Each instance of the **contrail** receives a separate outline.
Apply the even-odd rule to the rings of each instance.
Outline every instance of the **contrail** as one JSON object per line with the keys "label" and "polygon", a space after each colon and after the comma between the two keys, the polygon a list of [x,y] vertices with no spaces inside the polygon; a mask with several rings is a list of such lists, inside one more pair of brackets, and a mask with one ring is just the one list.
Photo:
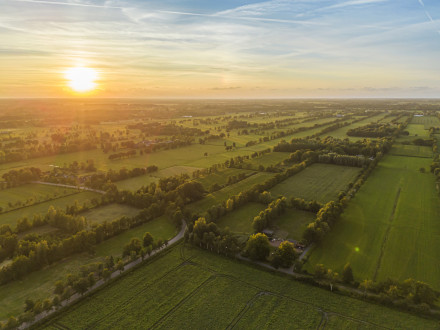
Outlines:
{"label": "contrail", "polygon": [[43,4],[58,5],[70,6],[87,7],[102,8],[119,9],[123,9],[123,7],[108,6],[96,5],[86,4],[76,3],[60,2],[56,2],[40,0],[10,0],[8,1],[18,2],[37,3]]}
{"label": "contrail", "polygon": [[194,16],[210,17],[230,19],[244,20],[253,21],[263,21],[270,22],[287,23],[291,24],[314,25],[324,25],[319,23],[314,22],[310,22],[295,20],[274,19],[257,17],[237,16],[230,16],[215,14],[205,14],[188,12],[172,11],[163,10],[159,10],[156,12],[179,15]]}

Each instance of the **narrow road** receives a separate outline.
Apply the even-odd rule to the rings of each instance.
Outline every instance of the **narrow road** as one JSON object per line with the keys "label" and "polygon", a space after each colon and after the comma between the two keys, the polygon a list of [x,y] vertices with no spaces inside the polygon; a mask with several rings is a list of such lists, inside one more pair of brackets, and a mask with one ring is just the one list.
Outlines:
{"label": "narrow road", "polygon": [[67,188],[76,189],[87,191],[90,191],[102,194],[106,194],[106,192],[105,191],[89,188],[87,187],[70,185],[53,183],[49,182],[37,181],[31,181],[31,183],[37,184],[41,184],[54,186]]}
{"label": "narrow road", "polygon": [[[58,311],[60,309],[68,306],[72,304],[81,299],[91,292],[99,288],[107,282],[102,279],[100,279],[82,295],[78,293],[73,294],[69,299],[62,301],[57,309],[53,308],[49,311],[45,311],[35,316],[32,321],[21,324],[17,329],[26,329],[38,322],[51,315]],[[185,231],[186,227],[186,223],[182,218],[182,227],[179,233],[174,237],[168,241],[168,245],[155,250],[149,255],[145,256],[143,260],[139,258],[125,265],[123,271],[114,271],[109,278],[113,279],[120,276],[137,265],[148,259],[152,257],[164,249],[174,244],[183,238]]]}

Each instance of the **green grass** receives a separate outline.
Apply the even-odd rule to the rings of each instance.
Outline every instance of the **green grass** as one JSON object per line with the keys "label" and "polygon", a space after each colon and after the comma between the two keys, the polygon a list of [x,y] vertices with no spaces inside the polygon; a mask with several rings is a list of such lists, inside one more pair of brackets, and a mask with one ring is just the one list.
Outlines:
{"label": "green grass", "polygon": [[265,181],[276,174],[264,172],[259,172],[237,183],[228,186],[213,193],[207,195],[201,200],[191,204],[187,208],[192,212],[197,212],[201,214],[205,212],[210,207],[225,201],[231,196],[236,195],[243,191],[246,191],[254,185]]}
{"label": "green grass", "polygon": [[421,157],[428,158],[432,158],[433,154],[432,152],[432,148],[427,146],[405,145],[399,144],[395,144],[390,151],[390,154],[400,156]]}
{"label": "green grass", "polygon": [[222,228],[228,227],[233,232],[239,233],[250,234],[254,232],[252,226],[253,218],[259,214],[259,212],[265,209],[267,206],[259,203],[247,203],[247,204],[227,214],[216,221],[218,225]]}
{"label": "green grass", "polygon": [[317,216],[313,213],[300,210],[292,209],[286,209],[285,213],[278,217],[275,222],[273,228],[270,228],[274,230],[274,236],[285,239],[293,239],[297,241],[301,240],[302,235],[308,224],[314,221]]}
{"label": "green grass", "polygon": [[53,292],[55,282],[59,280],[65,280],[68,273],[74,274],[79,272],[81,266],[86,264],[103,261],[106,256],[112,255],[116,257],[122,254],[123,247],[134,237],[141,239],[147,231],[151,233],[156,240],[157,238],[168,239],[174,237],[177,233],[175,226],[165,217],[160,217],[152,221],[123,233],[117,236],[103,242],[95,247],[95,254],[91,255],[86,253],[74,256],[64,259],[41,270],[31,273],[22,279],[0,286],[0,320],[6,319],[11,315],[19,315],[23,310],[24,302],[27,298],[36,299],[45,299]]}
{"label": "green grass", "polygon": [[206,190],[208,190],[211,186],[215,184],[222,185],[227,183],[229,177],[232,176],[238,176],[239,174],[244,173],[247,175],[254,173],[253,171],[241,169],[231,168],[226,168],[199,178],[196,179],[196,181],[201,183]]}
{"label": "green grass", "polygon": [[416,124],[423,125],[425,130],[426,128],[428,131],[430,127],[440,127],[440,120],[438,117],[432,116],[424,116],[422,117],[413,117],[411,121],[411,124]]}
{"label": "green grass", "polygon": [[135,177],[124,180],[118,181],[115,183],[119,191],[120,190],[124,190],[135,191],[139,189],[143,186],[147,186],[152,183],[155,182],[159,181],[159,179],[160,178],[149,175],[143,175],[141,176]]}
{"label": "green grass", "polygon": [[222,329],[234,326],[238,328],[283,328],[316,329],[325,315],[331,316],[330,323],[336,326],[341,325],[345,327],[363,325],[392,328],[415,328],[432,329],[438,327],[438,322],[348,297],[340,295],[295,281],[287,276],[266,271],[202,250],[180,244],[169,249],[165,254],[156,257],[129,273],[60,313],[39,327],[53,329],[60,327],[67,327],[73,329],[96,328],[102,329],[111,328],[141,329],[150,328],[183,329],[189,328],[206,329]]}
{"label": "green grass", "polygon": [[79,214],[85,217],[89,225],[98,224],[106,221],[110,222],[114,220],[118,219],[124,216],[131,217],[137,215],[140,211],[140,209],[125,205],[121,204],[111,204],[92,209],[86,212]]}
{"label": "green grass", "polygon": [[316,200],[323,203],[333,200],[337,200],[339,192],[346,189],[349,183],[353,181],[360,172],[360,168],[351,167],[328,164],[313,164],[302,171],[277,185],[270,190],[273,196],[283,195],[286,197],[293,197],[302,198],[306,200]]}
{"label": "green grass", "polygon": [[320,136],[331,136],[335,138],[343,139],[347,138],[351,140],[358,140],[363,138],[357,137],[350,137],[346,134],[348,130],[363,126],[373,122],[375,122],[382,119],[386,114],[387,113],[382,113],[372,117],[366,118],[358,122],[350,124],[350,125],[342,127],[336,130],[326,133],[325,133]]}
{"label": "green grass", "polygon": [[405,130],[409,132],[410,136],[415,136],[423,138],[428,138],[429,136],[429,132],[426,128],[425,130],[425,126],[421,124],[409,124],[406,128]]}
{"label": "green grass", "polygon": [[28,199],[33,201],[30,203],[34,203],[44,201],[76,193],[79,191],[72,189],[40,184],[26,184],[21,186],[0,190],[0,206],[5,211],[11,209],[8,205],[10,203],[14,204],[12,210],[20,206],[15,206],[16,202],[21,202],[23,206]]}
{"label": "green grass", "polygon": [[260,157],[255,158],[248,160],[246,160],[243,164],[243,168],[248,168],[248,166],[252,169],[257,170],[260,165],[263,165],[265,168],[269,166],[276,165],[289,158],[290,154],[289,153],[277,152],[270,152],[272,153],[265,154]]}
{"label": "green grass", "polygon": [[25,217],[28,217],[29,220],[32,220],[34,214],[38,214],[45,215],[51,205],[57,208],[65,209],[65,207],[69,205],[73,205],[77,201],[81,206],[84,202],[89,203],[92,198],[100,198],[101,194],[87,191],[72,195],[63,197],[31,206],[5,213],[0,215],[0,225],[7,224],[13,227],[15,227],[17,219]]}
{"label": "green grass", "polygon": [[[308,269],[312,270],[315,264],[321,263],[340,272],[346,262],[350,262],[357,280],[372,279],[377,269],[377,279],[382,280],[389,277],[403,280],[411,277],[428,283],[436,289],[440,289],[440,268],[435,266],[440,258],[440,251],[438,247],[440,243],[440,205],[433,174],[420,172],[419,167],[429,167],[431,160],[426,158],[386,156],[381,162],[346,208],[341,218],[319,247],[312,252],[308,262]],[[381,249],[384,254],[380,262]],[[392,218],[394,206],[396,207]]]}

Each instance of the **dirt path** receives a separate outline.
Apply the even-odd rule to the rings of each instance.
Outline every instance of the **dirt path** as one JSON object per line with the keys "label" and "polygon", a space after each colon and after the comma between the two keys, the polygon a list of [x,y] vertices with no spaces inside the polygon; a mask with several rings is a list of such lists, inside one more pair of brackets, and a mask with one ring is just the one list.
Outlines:
{"label": "dirt path", "polygon": [[37,184],[41,184],[54,186],[68,188],[81,190],[94,192],[102,194],[106,194],[106,192],[101,190],[94,189],[81,186],[68,185],[64,184],[58,184],[49,182],[35,181],[31,181],[31,183]]}

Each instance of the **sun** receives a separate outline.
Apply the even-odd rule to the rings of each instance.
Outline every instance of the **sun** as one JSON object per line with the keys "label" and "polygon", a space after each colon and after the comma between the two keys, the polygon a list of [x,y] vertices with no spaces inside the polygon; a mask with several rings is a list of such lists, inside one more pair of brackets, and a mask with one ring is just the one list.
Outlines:
{"label": "sun", "polygon": [[68,81],[68,84],[73,91],[81,93],[89,92],[95,89],[97,85],[95,82],[98,78],[97,71],[91,68],[83,67],[74,67],[67,70],[66,69],[65,76]]}

